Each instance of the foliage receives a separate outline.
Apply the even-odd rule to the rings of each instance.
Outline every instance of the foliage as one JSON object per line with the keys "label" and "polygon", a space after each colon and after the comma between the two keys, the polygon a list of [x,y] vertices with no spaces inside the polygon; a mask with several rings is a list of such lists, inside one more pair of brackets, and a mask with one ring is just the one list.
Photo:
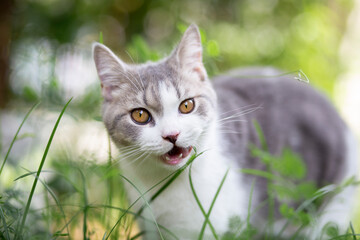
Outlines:
{"label": "foliage", "polygon": [[[118,168],[114,168],[115,163],[110,150],[108,162],[101,165],[88,159],[79,160],[65,152],[59,152],[52,157],[52,171],[42,170],[49,148],[62,115],[68,105],[65,105],[54,128],[37,171],[30,171],[16,178],[16,183],[34,175],[34,182],[30,195],[26,201],[26,193],[19,190],[6,190],[1,193],[0,202],[0,235],[2,239],[43,239],[72,238],[97,239],[101,237],[105,239],[116,239],[142,236],[144,232],[137,232],[134,220],[139,219],[156,223],[155,219],[146,219],[141,214],[142,210],[154,200],[181,174],[188,168],[188,175],[191,189],[200,209],[204,215],[203,227],[199,231],[199,239],[203,239],[205,227],[209,226],[215,239],[251,239],[265,234],[260,232],[261,227],[252,225],[251,220],[252,215],[251,208],[254,183],[252,183],[247,220],[235,216],[229,220],[229,230],[222,237],[216,233],[216,227],[211,222],[210,217],[212,208],[221,191],[222,185],[226,180],[227,172],[224,176],[213,199],[210,207],[206,212],[198,198],[192,182],[191,173],[192,162],[202,153],[195,153],[182,168],[174,172],[145,192],[141,193],[139,199],[128,205],[125,199],[124,188],[119,184],[123,178],[137,189],[135,185],[123,176]],[[261,160],[267,167],[266,171],[247,169],[242,169],[242,173],[263,177],[268,180],[269,199],[265,202],[271,207],[276,207],[272,204],[275,199],[282,203],[278,210],[287,221],[280,232],[271,232],[265,235],[267,239],[282,239],[284,230],[291,225],[300,227],[292,238],[300,239],[302,231],[314,218],[317,207],[316,201],[330,194],[335,194],[351,184],[355,184],[352,178],[338,186],[327,186],[319,190],[310,182],[303,181],[306,171],[304,164],[298,155],[288,149],[284,149],[282,156],[273,156],[266,151],[267,145],[259,125],[255,123],[262,147],[250,146],[253,155]],[[343,239],[356,239],[357,235],[351,225],[348,235],[342,235],[336,226],[330,223],[324,227],[324,238]],[[30,208],[37,180],[44,186],[43,203],[41,209]],[[173,240],[178,238],[161,225],[157,225],[159,234],[164,233]],[[144,206],[136,213],[131,211],[132,206],[140,199],[144,200]],[[162,186],[147,200],[143,197],[157,186]],[[53,177],[47,182],[39,174],[52,173]],[[302,203],[296,208],[289,204],[292,200]],[[269,215],[270,228],[274,217]],[[28,119],[26,115],[22,124]],[[76,229],[82,229],[81,233]]]}
{"label": "foliage", "polygon": [[[288,71],[303,70],[298,72],[301,79],[310,79],[312,84],[331,94],[336,80],[342,69],[339,59],[338,52],[347,17],[353,5],[353,0],[336,0],[332,1],[314,0],[291,1],[283,0],[238,1],[234,0],[157,1],[131,0],[78,1],[64,0],[14,0],[11,41],[11,87],[15,94],[9,107],[11,111],[17,110],[20,115],[37,102],[43,102],[38,107],[40,118],[46,118],[49,113],[61,111],[68,99],[63,77],[56,71],[62,55],[79,53],[86,59],[91,59],[91,43],[100,39],[127,62],[156,61],[169,53],[190,23],[195,22],[200,28],[204,53],[204,62],[210,77],[235,67],[254,65],[272,65]],[[15,135],[5,157],[1,155],[2,163],[0,174],[17,180],[8,184],[0,183],[0,239],[13,239],[16,233],[19,239],[96,239],[141,237],[144,233],[138,233],[135,221],[142,216],[129,208],[122,184],[123,179],[121,172],[117,167],[118,159],[113,158],[110,147],[107,162],[99,163],[99,159],[77,153],[74,146],[58,150],[61,146],[49,153],[43,169],[36,173],[35,169],[25,170],[18,167],[38,154],[39,144],[32,144],[28,153],[17,160],[11,147],[31,135],[36,136],[45,133],[35,132]],[[262,147],[252,146],[250,151],[267,166],[266,171],[243,169],[244,173],[268,179],[270,198],[267,203],[293,224],[306,224],[313,218],[312,214],[325,195],[340,191],[342,185],[329,191],[319,191],[313,183],[305,181],[306,169],[298,155],[286,148],[280,156],[273,156],[267,151],[265,139],[262,139]],[[95,123],[101,119],[100,112],[101,95],[100,84],[89,81],[78,87],[84,90],[82,94],[77,94],[66,112],[75,122],[88,121]],[[210,227],[215,238],[228,239],[252,239],[259,234],[259,227],[250,224],[251,212],[246,220],[235,217],[230,220],[228,233],[220,237],[209,219],[212,209],[202,209],[205,219],[203,226]],[[342,239],[335,226],[330,226],[326,231],[329,238]],[[39,182],[34,193],[35,199],[27,197],[31,189],[30,180]],[[79,61],[72,64],[60,72],[71,76]],[[178,176],[179,172],[164,180],[165,188]],[[290,204],[291,200],[306,204],[300,209]],[[80,78],[85,78],[92,65],[87,65]],[[355,232],[351,227],[348,238],[355,239]],[[25,226],[21,234],[18,229],[23,220]],[[189,177],[191,183],[191,164],[188,163]],[[23,213],[29,200],[28,215]],[[283,202],[279,206],[273,205],[275,200]],[[71,79],[72,83],[79,80],[78,76]],[[203,230],[199,228],[199,236],[203,235]],[[258,134],[261,138],[261,130],[258,126]],[[0,149],[5,144],[0,140]],[[193,193],[196,198],[196,190],[193,186]],[[217,194],[221,194],[221,183]],[[167,231],[160,225],[160,231]],[[199,209],[203,208],[199,200]],[[39,154],[46,156],[45,151]]]}
{"label": "foliage", "polygon": [[[274,156],[268,152],[266,140],[257,121],[253,121],[260,143],[260,147],[253,144],[249,146],[252,156],[257,158],[266,166],[266,170],[248,169],[241,169],[242,173],[248,174],[267,179],[268,199],[264,202],[268,207],[268,225],[265,229],[265,233],[261,233],[261,236],[270,239],[285,239],[289,237],[284,235],[288,227],[293,234],[290,239],[303,239],[306,228],[317,219],[319,208],[325,197],[332,197],[340,192],[350,185],[357,184],[352,177],[337,186],[331,185],[323,187],[319,189],[314,182],[305,180],[306,174],[306,167],[301,157],[290,149],[285,148],[280,156]],[[225,235],[225,239],[251,239],[263,229],[263,225],[260,229],[248,224],[246,224],[238,218],[235,218],[230,220],[229,232]],[[322,238],[328,239],[329,238],[352,239],[357,237],[352,229],[352,234],[346,235],[338,230],[338,226],[333,223],[329,222],[322,229],[323,234]],[[274,216],[278,211],[286,220],[279,232],[273,232]],[[240,235],[238,229],[244,229]],[[234,220],[237,224],[237,229],[234,225]],[[249,213],[249,218],[253,215]]]}
{"label": "foliage", "polygon": [[[192,21],[201,27],[206,67],[211,76],[235,67],[259,65],[272,65],[287,71],[301,69],[306,72],[314,85],[324,90],[328,95],[332,94],[337,77],[342,71],[338,53],[348,14],[352,8],[353,0],[339,0],[331,1],[315,0],[311,1],[265,0],[256,1],[248,0],[207,1],[203,0],[189,1],[150,1],[134,0],[100,1],[40,0],[34,1],[16,1],[13,13],[12,43],[13,73],[12,84],[14,91],[19,94],[17,89],[19,82],[28,80],[20,94],[26,99],[34,100],[48,98],[57,103],[61,100],[62,80],[54,71],[56,61],[66,48],[72,52],[68,45],[81,49],[88,56],[91,42],[98,40],[99,32],[102,32],[104,43],[129,62],[141,62],[158,59],[169,53],[179,39],[180,35]],[[49,79],[37,78],[28,74],[20,74],[28,63],[35,62],[32,52],[40,46],[44,48],[45,53],[39,53],[39,59],[48,56],[49,61],[45,63],[35,63],[47,66],[42,74],[47,71],[51,72]],[[45,91],[41,92],[41,96],[27,83],[41,81]]]}

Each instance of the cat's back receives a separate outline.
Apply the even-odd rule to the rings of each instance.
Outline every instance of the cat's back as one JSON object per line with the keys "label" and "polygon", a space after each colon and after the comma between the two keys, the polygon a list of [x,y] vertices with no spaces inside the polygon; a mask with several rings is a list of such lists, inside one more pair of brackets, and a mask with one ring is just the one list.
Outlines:
{"label": "cat's back", "polygon": [[[225,128],[233,131],[224,131],[224,138],[229,139],[228,150],[232,152],[245,151],[247,155],[241,167],[262,168],[260,161],[254,161],[247,150],[247,146],[240,150],[239,145],[253,143],[258,144],[259,140],[253,124],[254,120],[259,123],[267,141],[270,153],[279,155],[285,147],[289,147],[302,156],[308,167],[307,179],[316,181],[319,185],[335,182],[341,178],[345,169],[346,150],[345,137],[346,127],[334,108],[324,95],[312,88],[309,84],[296,80],[293,75],[282,75],[280,71],[272,68],[254,68],[250,69],[237,70],[215,78],[213,83],[218,96],[220,118],[229,118],[233,121],[224,121]],[[230,116],[239,116],[240,121],[236,121]],[[236,131],[240,133],[234,135]]]}

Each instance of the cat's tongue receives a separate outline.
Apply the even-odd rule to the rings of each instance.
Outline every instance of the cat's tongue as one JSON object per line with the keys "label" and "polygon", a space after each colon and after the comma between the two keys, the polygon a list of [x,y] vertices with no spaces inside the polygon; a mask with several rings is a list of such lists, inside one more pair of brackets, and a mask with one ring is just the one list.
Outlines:
{"label": "cat's tongue", "polygon": [[162,161],[167,164],[172,165],[176,165],[182,161],[182,160],[188,156],[192,149],[192,147],[183,148],[175,146],[170,150],[170,151],[165,154],[161,156]]}

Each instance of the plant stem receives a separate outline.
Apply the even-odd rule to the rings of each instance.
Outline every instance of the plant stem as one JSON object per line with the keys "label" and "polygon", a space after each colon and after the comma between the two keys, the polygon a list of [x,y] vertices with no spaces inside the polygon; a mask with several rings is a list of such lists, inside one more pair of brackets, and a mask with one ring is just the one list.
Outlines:
{"label": "plant stem", "polygon": [[30,206],[35,190],[38,180],[44,164],[54,136],[61,119],[66,109],[70,102],[71,102],[72,98],[66,103],[66,104],[63,108],[56,122],[45,149],[42,159],[38,168],[38,170],[32,186],[28,199],[24,212],[20,226],[18,231],[16,231],[15,239],[16,239],[21,236],[25,223],[28,212],[30,208]]}

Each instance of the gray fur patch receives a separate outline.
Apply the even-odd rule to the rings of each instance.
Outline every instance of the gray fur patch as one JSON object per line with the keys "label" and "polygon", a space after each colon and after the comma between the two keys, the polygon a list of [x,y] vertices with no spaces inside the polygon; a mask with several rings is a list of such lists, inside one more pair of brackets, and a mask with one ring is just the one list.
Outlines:
{"label": "gray fur patch", "polygon": [[[326,98],[308,85],[297,81],[290,77],[263,78],[259,77],[251,78],[222,75],[213,80],[219,99],[219,110],[224,114],[228,112],[232,114],[237,114],[241,111],[232,111],[243,107],[253,105],[257,106],[262,105],[260,109],[238,117],[239,121],[225,121],[224,126],[232,132],[241,132],[241,134],[227,134],[222,136],[228,142],[226,151],[234,156],[244,156],[237,159],[239,167],[265,170],[265,165],[259,160],[253,157],[248,149],[250,142],[259,146],[259,140],[252,122],[256,120],[260,125],[267,142],[270,154],[280,155],[284,148],[288,147],[301,156],[306,164],[308,169],[306,180],[315,182],[318,187],[338,182],[344,169],[346,157],[346,150],[343,136],[346,128],[344,123]],[[257,192],[260,194],[259,203],[267,198],[266,189],[266,180],[256,177]],[[245,179],[250,185],[254,176],[245,175]],[[258,69],[251,75],[262,76],[262,71]],[[245,73],[249,76],[249,69]]]}

